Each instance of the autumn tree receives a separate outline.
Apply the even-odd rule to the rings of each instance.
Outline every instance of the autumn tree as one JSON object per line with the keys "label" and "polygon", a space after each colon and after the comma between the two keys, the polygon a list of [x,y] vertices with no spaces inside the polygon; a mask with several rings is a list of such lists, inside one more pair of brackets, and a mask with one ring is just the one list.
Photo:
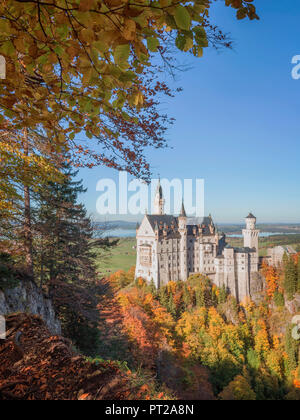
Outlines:
{"label": "autumn tree", "polygon": [[[0,7],[0,52],[7,60],[7,80],[0,85],[1,108],[1,124],[12,124],[19,129],[26,127],[34,130],[39,126],[43,127],[46,137],[52,138],[54,148],[66,143],[73,152],[79,151],[81,155],[80,162],[88,165],[101,163],[117,168],[123,168],[144,177],[149,176],[149,169],[143,154],[144,145],[163,146],[163,123],[166,119],[157,112],[155,96],[158,91],[170,93],[165,84],[157,79],[153,64],[157,56],[166,68],[172,67],[168,50],[170,45],[198,56],[202,55],[203,49],[211,45],[218,47],[230,47],[231,43],[220,29],[211,20],[210,13],[212,2],[163,0],[153,3],[142,1],[135,3],[119,0],[87,0],[83,1],[75,0],[66,3],[60,0],[45,2],[41,0],[2,0]],[[225,4],[237,10],[237,18],[258,19],[255,6],[247,0],[226,0]],[[83,131],[90,140],[94,138],[101,148],[90,142],[87,146],[74,138]],[[50,117],[55,115],[55,124]],[[30,79],[31,85],[24,83]]]}
{"label": "autumn tree", "polygon": [[254,391],[252,390],[251,385],[248,380],[244,377],[240,375],[238,375],[230,383],[219,395],[219,397],[223,400],[256,400],[256,395]]}
{"label": "autumn tree", "polygon": [[[137,4],[121,0],[75,0],[67,2],[59,0],[3,0],[0,5],[0,54],[5,57],[7,69],[7,80],[0,82],[0,129],[9,133],[2,141],[0,148],[1,166],[4,167],[0,193],[0,210],[6,218],[12,211],[16,212],[17,200],[21,198],[24,210],[24,247],[28,269],[32,273],[32,245],[30,188],[48,180],[43,175],[54,171],[40,171],[37,179],[35,167],[42,166],[45,170],[45,161],[40,161],[40,145],[44,148],[43,155],[59,156],[68,152],[74,166],[85,166],[104,165],[120,170],[125,170],[140,178],[149,179],[151,170],[143,152],[146,147],[163,148],[166,144],[164,134],[171,120],[159,111],[159,94],[172,96],[172,92],[160,78],[161,71],[173,69],[172,58],[168,48],[175,46],[180,50],[201,56],[205,47],[230,47],[231,43],[210,18],[211,2],[161,0],[153,4],[143,0]],[[237,10],[237,18],[258,19],[255,6],[247,0],[226,0],[225,4]],[[23,144],[16,148],[10,148],[12,135],[23,131]],[[26,166],[26,175],[16,173],[10,166],[10,161],[17,167]],[[24,180],[23,195],[17,193],[13,183]],[[31,148],[27,140],[31,132]],[[88,141],[79,139],[84,133]]]}
{"label": "autumn tree", "polygon": [[[8,127],[0,132],[0,155],[1,159],[0,172],[1,176],[0,185],[0,229],[2,244],[6,240],[14,240],[18,245],[19,251],[23,252],[26,265],[26,270],[32,277],[33,271],[33,251],[31,221],[31,195],[32,191],[36,192],[43,187],[44,183],[52,181],[58,181],[62,178],[61,174],[58,170],[62,161],[62,156],[51,153],[50,141],[39,134],[26,129],[20,130],[15,130],[12,126]],[[12,249],[10,241],[9,245],[10,251],[16,251],[16,246]]]}
{"label": "autumn tree", "polygon": [[173,328],[174,322],[171,315],[167,311],[148,291],[147,288],[141,288],[134,286],[128,290],[124,289],[119,291],[118,296],[118,300],[122,308],[123,320],[123,327],[131,343],[131,347],[136,363],[141,365],[149,369],[154,369],[155,363],[159,349],[168,349],[173,343],[171,332]]}
{"label": "autumn tree", "polygon": [[276,268],[272,266],[265,263],[263,263],[262,271],[264,276],[265,277],[267,286],[266,291],[267,295],[269,299],[272,299],[277,291],[278,291],[279,281],[279,275]]}

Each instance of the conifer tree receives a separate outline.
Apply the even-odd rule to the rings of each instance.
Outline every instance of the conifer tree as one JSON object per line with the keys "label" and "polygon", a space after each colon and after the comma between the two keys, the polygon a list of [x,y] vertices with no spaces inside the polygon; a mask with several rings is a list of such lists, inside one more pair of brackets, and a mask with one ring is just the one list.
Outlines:
{"label": "conifer tree", "polygon": [[297,342],[292,336],[292,327],[290,327],[287,331],[285,337],[285,346],[286,352],[288,356],[287,362],[288,366],[287,365],[289,372],[287,373],[290,373],[296,369],[297,368],[298,354],[298,348],[299,346]]}
{"label": "conifer tree", "polygon": [[157,297],[157,290],[153,279],[152,277],[151,282],[149,286],[149,289],[151,293],[154,297]]}
{"label": "conifer tree", "polygon": [[285,303],[285,300],[283,294],[281,293],[277,290],[276,292],[275,290],[274,297],[274,301],[276,306],[279,307],[284,307]]}
{"label": "conifer tree", "polygon": [[177,313],[176,306],[174,302],[174,300],[172,292],[171,292],[169,296],[168,305],[168,312],[174,317],[176,317]]}
{"label": "conifer tree", "polygon": [[293,299],[294,296],[297,290],[297,281],[298,283],[297,274],[297,270],[296,266],[292,257],[285,257],[284,260],[284,285],[285,291],[289,300]]}
{"label": "conifer tree", "polygon": [[166,287],[161,287],[159,293],[159,300],[161,305],[167,309],[168,307],[168,293],[167,295]]}
{"label": "conifer tree", "polygon": [[297,266],[297,291],[300,292],[300,255],[298,255]]}
{"label": "conifer tree", "polygon": [[187,309],[191,304],[192,302],[190,294],[186,284],[184,284],[183,291],[182,301],[183,303],[183,312],[187,310]]}
{"label": "conifer tree", "polygon": [[97,349],[97,327],[98,317],[96,295],[96,282],[97,278],[94,263],[95,249],[105,245],[106,240],[93,238],[93,227],[91,221],[87,216],[84,206],[78,203],[78,195],[85,191],[80,181],[73,181],[78,172],[72,172],[70,165],[66,164],[64,168],[64,181],[60,183],[49,183],[36,195],[35,228],[36,232],[35,251],[35,271],[40,281],[40,285],[47,290],[62,323],[64,334],[71,338],[78,347],[86,354],[93,354]]}
{"label": "conifer tree", "polygon": [[199,307],[205,307],[205,293],[203,289],[202,288],[198,288],[196,291],[196,306]]}
{"label": "conifer tree", "polygon": [[218,298],[218,303],[221,304],[225,303],[226,302],[227,294],[226,286],[224,284],[221,289],[220,287]]}

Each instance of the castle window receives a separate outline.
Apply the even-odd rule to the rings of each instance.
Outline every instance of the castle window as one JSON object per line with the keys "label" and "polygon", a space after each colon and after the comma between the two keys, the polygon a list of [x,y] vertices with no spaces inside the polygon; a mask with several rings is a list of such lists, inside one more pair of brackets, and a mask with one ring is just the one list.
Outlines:
{"label": "castle window", "polygon": [[152,265],[152,247],[148,245],[145,244],[145,245],[140,246],[140,262],[141,266],[147,267],[151,267]]}

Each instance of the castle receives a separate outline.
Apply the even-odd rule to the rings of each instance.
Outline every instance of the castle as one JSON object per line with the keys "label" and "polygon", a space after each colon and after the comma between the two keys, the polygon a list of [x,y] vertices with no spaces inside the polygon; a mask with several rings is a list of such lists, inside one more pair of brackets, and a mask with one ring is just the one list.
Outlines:
{"label": "castle", "polygon": [[186,281],[190,275],[198,273],[206,275],[219,287],[225,286],[228,292],[232,294],[239,302],[250,296],[254,290],[251,283],[255,284],[258,273],[259,262],[258,249],[259,230],[256,229],[256,218],[250,213],[246,219],[246,227],[243,231],[244,243],[244,248],[236,248],[229,246],[226,242],[226,237],[224,233],[220,234],[215,226],[211,216],[202,218],[187,218],[183,202],[180,215],[176,217],[164,214],[164,201],[162,188],[159,181],[157,188],[154,203],[154,214],[150,215],[146,214],[141,224],[137,226],[137,259],[135,276],[144,278],[148,282],[153,281],[157,289],[171,281]]}

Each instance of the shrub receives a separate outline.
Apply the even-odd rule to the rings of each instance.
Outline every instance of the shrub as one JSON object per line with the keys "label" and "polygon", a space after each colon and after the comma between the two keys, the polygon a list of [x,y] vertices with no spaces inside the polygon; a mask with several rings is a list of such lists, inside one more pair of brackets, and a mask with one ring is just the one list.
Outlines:
{"label": "shrub", "polygon": [[11,289],[17,286],[18,286],[19,282],[14,271],[13,266],[13,260],[12,260],[11,256],[5,253],[0,253],[0,289],[4,290],[9,289]]}
{"label": "shrub", "polygon": [[277,291],[276,291],[274,295],[274,301],[276,306],[279,307],[284,307],[285,303],[285,300],[283,294]]}

